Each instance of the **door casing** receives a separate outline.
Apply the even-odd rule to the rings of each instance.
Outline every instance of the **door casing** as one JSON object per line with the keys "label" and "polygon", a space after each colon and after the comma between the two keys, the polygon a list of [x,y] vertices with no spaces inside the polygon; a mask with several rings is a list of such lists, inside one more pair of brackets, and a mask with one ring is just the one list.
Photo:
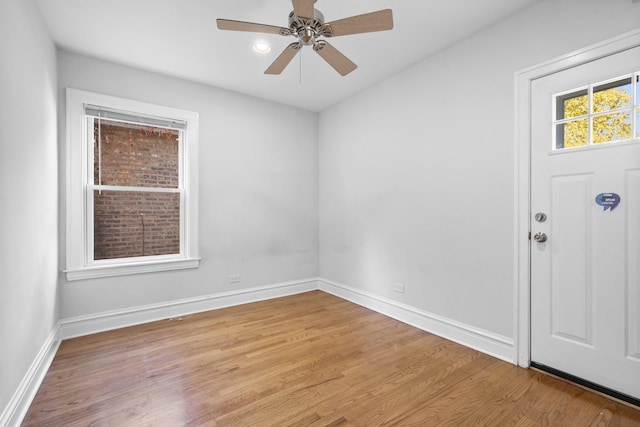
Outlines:
{"label": "door casing", "polygon": [[530,206],[531,194],[531,83],[536,79],[635,47],[640,46],[640,30],[634,30],[608,40],[515,73],[515,105],[516,109],[515,120],[515,178],[516,182],[515,191],[516,211],[515,230],[515,256],[514,323],[515,338],[514,343],[514,362],[523,367],[529,367],[531,361],[530,352],[530,321],[531,317],[530,302],[531,283],[530,278],[530,254],[531,210]]}

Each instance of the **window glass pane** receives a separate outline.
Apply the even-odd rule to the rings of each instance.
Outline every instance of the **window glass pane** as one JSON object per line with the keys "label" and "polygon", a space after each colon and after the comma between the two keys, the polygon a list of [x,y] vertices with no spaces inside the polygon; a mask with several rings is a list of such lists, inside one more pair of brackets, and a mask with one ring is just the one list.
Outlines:
{"label": "window glass pane", "polygon": [[123,186],[179,188],[179,131],[127,123],[94,119],[94,184]]}
{"label": "window glass pane", "polygon": [[180,254],[180,193],[133,192],[104,191],[100,193],[97,189],[94,193],[94,260],[173,254]]}
{"label": "window glass pane", "polygon": [[631,106],[633,93],[632,86],[632,82],[631,77],[617,81],[597,86],[593,90],[593,104],[592,111],[593,113],[609,111],[621,108],[628,108]]}
{"label": "window glass pane", "polygon": [[627,140],[631,138],[631,111],[624,111],[597,116],[593,118],[593,143],[596,144],[616,141]]}
{"label": "window glass pane", "polygon": [[579,147],[588,145],[588,137],[589,133],[588,126],[588,119],[582,119],[578,120],[556,125],[556,149]]}
{"label": "window glass pane", "polygon": [[636,111],[636,138],[640,138],[640,108],[637,108]]}
{"label": "window glass pane", "polygon": [[588,114],[588,90],[585,89],[580,91],[569,94],[557,96],[556,99],[556,119],[559,120],[583,116]]}

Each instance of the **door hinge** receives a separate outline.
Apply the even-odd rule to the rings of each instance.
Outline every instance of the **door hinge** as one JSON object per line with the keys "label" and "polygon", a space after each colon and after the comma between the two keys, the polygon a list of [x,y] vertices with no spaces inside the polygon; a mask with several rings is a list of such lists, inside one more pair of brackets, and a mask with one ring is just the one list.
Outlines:
{"label": "door hinge", "polygon": [[528,235],[528,240],[531,240],[531,232],[529,232]]}

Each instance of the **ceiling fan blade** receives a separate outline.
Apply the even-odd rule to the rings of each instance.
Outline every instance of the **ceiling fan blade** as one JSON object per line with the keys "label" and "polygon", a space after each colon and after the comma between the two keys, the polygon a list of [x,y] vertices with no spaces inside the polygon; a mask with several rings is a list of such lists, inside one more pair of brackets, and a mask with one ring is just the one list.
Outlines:
{"label": "ceiling fan blade", "polygon": [[218,29],[223,30],[253,32],[274,34],[289,35],[291,34],[289,28],[247,22],[223,19],[216,19]]}
{"label": "ceiling fan blade", "polygon": [[350,60],[334,47],[325,41],[319,41],[312,47],[316,52],[340,74],[344,76],[355,70],[358,66]]}
{"label": "ceiling fan blade", "polygon": [[327,37],[338,36],[371,32],[391,30],[393,27],[393,18],[391,9],[385,9],[374,12],[350,17],[327,23],[323,27],[323,35]]}
{"label": "ceiling fan blade", "polygon": [[300,43],[293,43],[289,45],[285,49],[276,59],[269,67],[264,73],[267,74],[281,74],[282,72],[300,50],[301,46]]}
{"label": "ceiling fan blade", "polygon": [[292,0],[294,10],[294,14],[299,17],[310,18],[314,18],[315,13],[314,10],[314,0]]}

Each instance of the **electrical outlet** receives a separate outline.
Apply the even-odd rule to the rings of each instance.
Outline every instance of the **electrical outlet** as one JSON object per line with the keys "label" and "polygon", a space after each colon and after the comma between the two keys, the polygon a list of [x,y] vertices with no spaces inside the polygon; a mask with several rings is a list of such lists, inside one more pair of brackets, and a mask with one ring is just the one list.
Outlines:
{"label": "electrical outlet", "polygon": [[393,285],[393,291],[400,293],[404,293],[405,287],[403,284],[395,283]]}
{"label": "electrical outlet", "polygon": [[240,282],[240,274],[234,274],[228,276],[228,283],[236,283]]}

